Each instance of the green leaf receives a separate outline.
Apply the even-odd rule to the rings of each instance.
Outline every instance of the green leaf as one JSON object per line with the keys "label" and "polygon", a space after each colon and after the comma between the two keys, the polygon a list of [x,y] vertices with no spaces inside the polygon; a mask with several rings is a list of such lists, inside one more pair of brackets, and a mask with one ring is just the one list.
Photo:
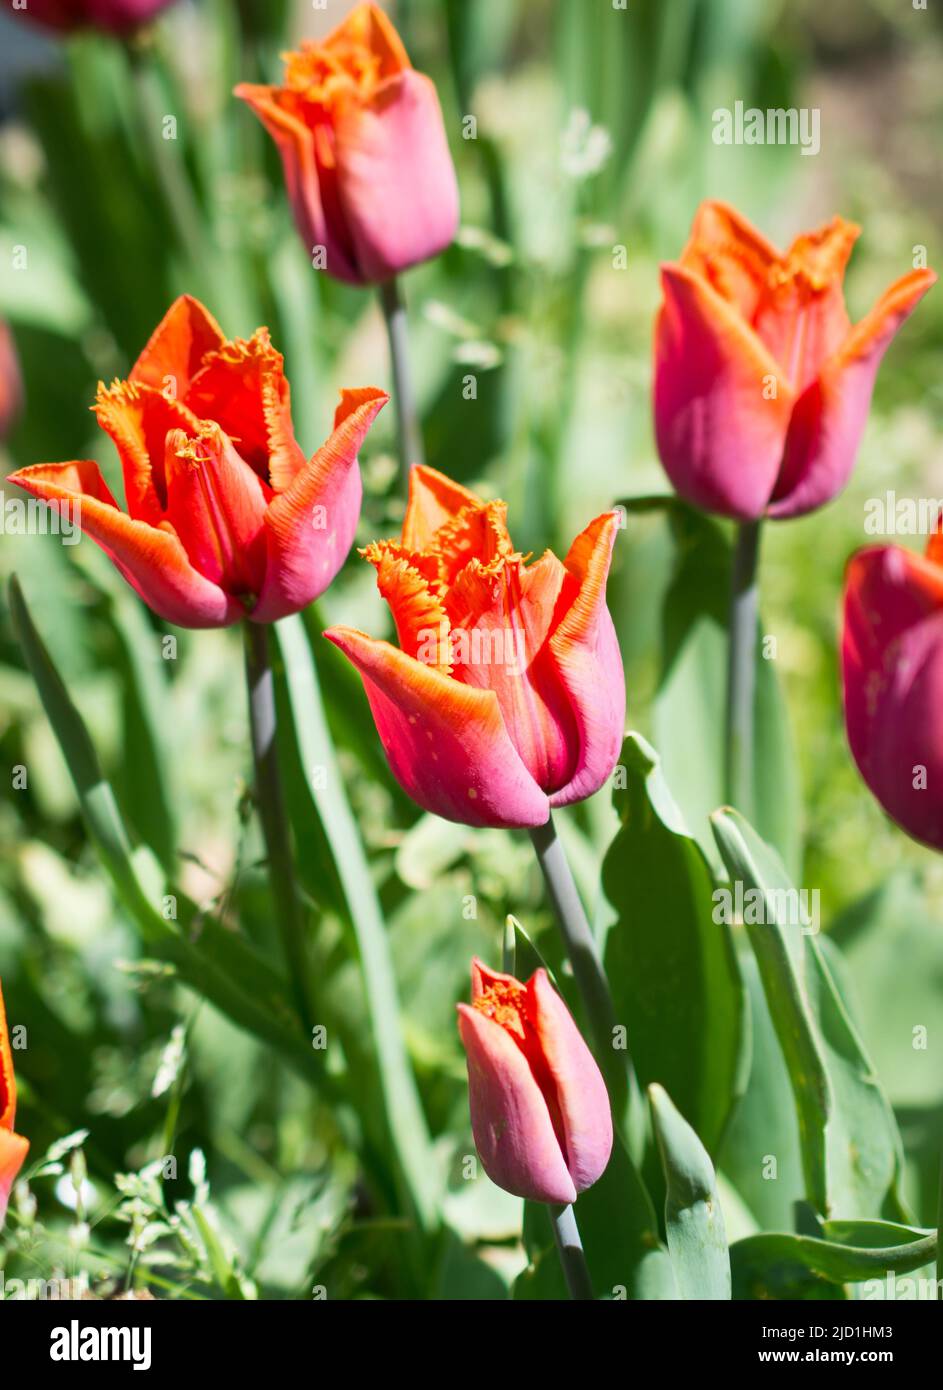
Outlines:
{"label": "green leaf", "polygon": [[736,812],[720,811],[711,818],[718,845],[729,871],[733,891],[741,883],[747,932],[756,957],[768,1005],[791,1080],[798,1118],[807,1198],[820,1217],[870,1217],[901,1214],[897,1189],[901,1164],[901,1144],[894,1116],[839,994],[818,941],[801,926],[796,893],[777,856]]}
{"label": "green leaf", "polygon": [[422,1224],[432,1225],[437,1210],[439,1186],[424,1116],[403,1037],[398,996],[388,936],[362,841],[348,802],[325,715],[315,665],[303,622],[296,616],[282,620],[274,629],[283,658],[293,720],[309,791],[311,813],[320,821],[332,854],[356,942],[375,1046],[386,1123],[397,1160],[398,1176]]}
{"label": "green leaf", "polygon": [[731,1298],[731,1274],[723,1214],[718,1196],[714,1168],[701,1141],[661,1086],[651,1085],[648,1090],[654,1128],[664,1172],[667,1192],[665,1213],[668,1248],[680,1297],[684,1299],[725,1300]]}
{"label": "green leaf", "polygon": [[626,1026],[631,1056],[642,1087],[656,1081],[667,1089],[694,1127],[708,1151],[714,1154],[735,1100],[745,1085],[743,1050],[745,999],[729,927],[713,920],[713,878],[703,853],[686,829],[665,782],[658,755],[640,736],[631,733],[624,743],[620,766],[626,786],[613,794],[621,826],[606,855],[602,871],[604,892],[617,915],[606,936],[605,963],[617,1015]]}
{"label": "green leaf", "polygon": [[937,1234],[891,1223],[862,1221],[826,1223],[824,1228],[829,1240],[788,1233],[761,1233],[735,1243],[730,1251],[734,1280],[734,1296],[744,1298],[835,1297],[821,1290],[822,1282],[838,1286],[916,1270],[934,1258]]}
{"label": "green leaf", "polygon": [[[723,739],[728,653],[727,628],[732,549],[729,538],[716,522],[673,497],[631,499],[623,505],[635,512],[662,511],[668,516],[675,545],[674,575],[664,600],[662,663],[654,709],[654,739],[662,754],[664,774],[687,822],[708,858],[719,867],[707,824],[707,816],[726,800]],[[798,872],[801,851],[799,790],[796,759],[774,661],[764,659],[758,640],[754,751],[754,818],[761,835],[775,845],[792,872]]]}

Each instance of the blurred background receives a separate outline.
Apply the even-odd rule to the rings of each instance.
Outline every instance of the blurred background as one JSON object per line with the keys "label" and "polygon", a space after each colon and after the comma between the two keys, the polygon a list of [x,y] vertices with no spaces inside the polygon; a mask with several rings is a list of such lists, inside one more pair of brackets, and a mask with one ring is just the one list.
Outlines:
{"label": "blurred background", "polygon": [[[845,282],[853,322],[926,246],[929,265],[940,267],[943,16],[901,0],[626,0],[402,0],[388,5],[415,65],[436,80],[460,180],[463,224],[454,247],[404,279],[429,463],[508,504],[520,549],[562,548],[605,506],[668,492],[652,441],[649,365],[660,261],[678,256],[701,198],[729,199],[780,245],[839,212],[864,228]],[[0,455],[7,471],[36,462],[95,456],[118,496],[117,461],[89,411],[98,381],[124,375],[176,293],[196,293],[234,337],[265,323],[287,360],[297,437],[310,454],[328,432],[339,386],[390,385],[384,329],[376,297],[314,274],[291,222],[275,152],[250,112],[230,96],[236,80],[278,80],[283,49],[333,28],[350,6],[266,0],[180,0],[130,44],[88,32],[65,41],[4,12],[0,26],[0,315],[12,328],[24,401]],[[141,1167],[172,1149],[182,1157],[181,1193],[208,1181],[227,1243],[222,1264],[180,1239],[173,1264],[154,1267],[169,1289],[238,1294],[242,1278],[269,1296],[307,1296],[313,1278],[358,1296],[395,1290],[398,1231],[365,1201],[343,1129],[293,1076],[272,1070],[265,1050],[147,961],[87,846],[71,785],[3,609],[0,614],[0,739],[3,768],[27,767],[29,784],[0,801],[0,977],[31,1043],[16,1059],[22,1090],[18,1129],[32,1138],[34,1158],[61,1135],[85,1128],[89,1180],[81,1212],[61,1174],[33,1184],[42,1232],[20,1242],[16,1272],[92,1261],[116,1278],[164,1237],[127,1251],[127,1228],[161,1221]],[[885,495],[943,496],[943,294],[932,292],[887,353],[853,483],[838,501],[813,517],[765,528],[761,608],[793,742],[778,744],[765,773],[773,820],[787,804],[796,881],[821,893],[823,924],[844,944],[863,1031],[903,1123],[911,1199],[930,1220],[934,1160],[943,1132],[940,1082],[916,1072],[892,1041],[897,1021],[931,1024],[943,999],[943,873],[937,860],[888,823],[858,778],[843,738],[835,631],[844,562],[863,543],[866,499]],[[161,624],[138,603],[93,544],[0,535],[0,578],[17,571],[40,628],[88,724],[131,827],[177,870],[194,899],[234,914],[262,947],[272,942],[260,848],[246,814],[246,720],[237,633],[179,633],[176,660],[161,659]],[[547,919],[526,839],[420,819],[390,781],[357,679],[314,641],[333,728],[391,931],[411,1052],[444,1165],[470,1152],[463,1062],[452,1018],[473,952],[494,957],[504,914],[512,909],[538,937]],[[671,668],[672,600],[694,593],[709,647],[723,611],[723,527],[689,528],[662,507],[629,507],[609,589],[627,668],[629,721],[662,751],[672,787],[705,843],[703,796],[687,777],[715,690],[710,676]],[[457,1244],[435,1272],[435,1293],[492,1296],[520,1266],[513,1199],[476,1212],[456,1184],[452,1218],[458,1236],[491,1248],[484,1263]],[[819,108],[822,149],[714,144],[712,111],[743,106]],[[361,459],[366,490],[359,542],[395,532],[402,514],[391,409],[380,417]],[[308,622],[313,635],[330,620],[387,632],[371,569],[354,555]],[[604,791],[564,823],[586,898],[598,901],[598,861],[615,823]],[[313,851],[300,846],[325,968],[359,1007]],[[176,117],[176,140],[160,136],[165,116]]]}

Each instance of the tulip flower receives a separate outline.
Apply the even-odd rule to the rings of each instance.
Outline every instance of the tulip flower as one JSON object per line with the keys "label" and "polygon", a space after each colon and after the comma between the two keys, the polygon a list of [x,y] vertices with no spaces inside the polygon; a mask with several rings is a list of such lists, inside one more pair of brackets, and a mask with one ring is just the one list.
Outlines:
{"label": "tulip flower", "polygon": [[516,1196],[558,1205],[570,1204],[604,1173],[612,1149],[613,1131],[609,1100],[602,1076],[568,1009],[550,984],[545,970],[539,968],[525,985],[508,975],[492,971],[477,958],[472,965],[472,1004],[458,1004],[459,1028],[467,1059],[472,1127],[481,1162],[492,1181]]}
{"label": "tulip flower", "polygon": [[842,649],[845,720],[850,747],[864,780],[885,811],[914,838],[943,851],[943,553],[943,532],[930,538],[925,556],[895,546],[873,547],[858,552],[849,563],[846,579]]}
{"label": "tulip flower", "polygon": [[654,411],[657,442],[663,464],[678,493],[699,508],[743,521],[800,516],[821,506],[842,490],[851,473],[865,425],[878,366],[895,333],[937,277],[928,269],[912,270],[889,287],[866,316],[852,328],[846,312],[842,288],[844,270],[860,228],[838,217],[814,232],[801,234],[784,256],[730,206],[710,201],[701,205],[680,262],[662,266],[663,303],[657,320],[654,359]]}
{"label": "tulip flower", "polygon": [[22,12],[27,16],[49,27],[66,31],[87,27],[99,29],[118,34],[125,34],[148,21],[174,1],[172,0],[29,0]]}
{"label": "tulip flower", "polygon": [[379,590],[392,609],[400,647],[342,626],[325,633],[360,670],[381,741],[393,772],[407,793],[425,809],[466,824],[533,828],[547,823],[551,807],[581,800],[596,791],[611,774],[621,748],[625,708],[624,672],[613,625],[605,603],[605,587],[618,521],[617,513],[602,514],[574,540],[563,563],[549,550],[533,565],[511,545],[504,502],[486,502],[431,468],[418,465],[411,470],[409,496],[401,539],[374,543],[362,553],[376,566]]}
{"label": "tulip flower", "polygon": [[253,109],[277,144],[298,229],[310,254],[335,278],[356,285],[379,283],[439,253],[452,242],[458,223],[457,185],[436,90],[430,79],[414,70],[393,24],[375,4],[361,4],[323,42],[308,42],[288,57],[282,86],[240,84],[234,92]]}
{"label": "tulip flower", "polygon": [[95,463],[87,460],[25,467],[8,479],[53,504],[72,509],[85,534],[97,542],[144,601],[166,621],[190,628],[223,627],[244,617],[266,624],[304,607],[323,592],[340,568],[352,543],[362,499],[357,453],[371,422],[389,397],[374,388],[342,391],[331,436],[307,462],[294,436],[282,357],[261,328],[248,340],[227,341],[207,309],[186,295],[174,303],[136,363],[128,380],[98,389],[97,420],[116,445],[123,471],[127,513],[120,509]]}
{"label": "tulip flower", "polygon": [[16,1090],[11,1051],[4,1007],[3,994],[0,988],[0,1227],[4,1221],[11,1190],[29,1149],[29,1141],[13,1132],[16,1104]]}

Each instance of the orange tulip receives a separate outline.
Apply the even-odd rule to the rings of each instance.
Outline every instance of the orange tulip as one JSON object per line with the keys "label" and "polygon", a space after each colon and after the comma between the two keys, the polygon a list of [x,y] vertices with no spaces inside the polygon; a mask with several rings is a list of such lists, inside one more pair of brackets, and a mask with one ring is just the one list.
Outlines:
{"label": "orange tulip", "polygon": [[846,486],[866,422],[876,371],[895,333],[937,278],[929,269],[914,269],[891,285],[857,326],[849,323],[842,288],[845,267],[860,229],[838,216],[819,230],[798,236],[785,256],[733,208],[709,201],[698,209],[689,241],[677,263],[662,266],[663,301],[655,334],[654,414],[658,448],[664,467],[678,493],[696,506],[743,521],[795,517],[820,507]]}
{"label": "orange tulip", "polygon": [[344,626],[324,633],[358,666],[390,766],[403,787],[421,806],[448,819],[474,825],[525,827],[545,824],[552,806],[569,804],[595,793],[612,773],[622,745],[625,705],[624,673],[614,628],[605,600],[606,581],[619,520],[614,512],[599,516],[575,539],[562,563],[550,550],[533,564],[515,550],[506,526],[504,502],[486,502],[431,468],[414,465],[401,540],[374,543],[363,553],[376,566],[379,588],[393,611],[400,648]]}
{"label": "orange tulip", "polygon": [[128,512],[122,512],[93,461],[27,466],[8,479],[53,504],[73,508],[84,533],[97,542],[144,601],[164,619],[188,628],[224,627],[246,616],[267,623],[301,609],[322,593],[342,565],[353,539],[362,498],[357,452],[372,421],[389,397],[375,388],[342,391],[331,436],[308,461],[294,437],[283,360],[262,328],[249,340],[227,341],[213,318],[199,302],[186,295],[175,302],[135,364],[129,380],[98,389],[97,420],[116,445],[122,465]]}
{"label": "orange tulip", "polygon": [[4,1220],[11,1190],[29,1149],[29,1144],[27,1140],[13,1132],[16,1104],[16,1087],[2,991],[0,987],[0,1226]]}
{"label": "orange tulip", "polygon": [[442,251],[453,240],[458,222],[458,190],[434,83],[414,70],[393,24],[375,4],[361,4],[322,43],[306,42],[300,51],[288,54],[283,86],[239,85],[234,93],[254,109],[278,147],[298,229],[311,255],[323,250],[325,268],[334,278],[354,284],[378,283]]}

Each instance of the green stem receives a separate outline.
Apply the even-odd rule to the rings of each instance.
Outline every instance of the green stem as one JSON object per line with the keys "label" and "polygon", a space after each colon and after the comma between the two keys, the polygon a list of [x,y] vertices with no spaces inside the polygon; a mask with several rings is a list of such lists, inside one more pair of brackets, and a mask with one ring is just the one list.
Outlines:
{"label": "green stem", "polygon": [[941,1158],[939,1180],[939,1191],[937,1221],[936,1278],[937,1282],[937,1299],[943,1301],[943,1155]]}
{"label": "green stem", "polygon": [[758,607],[757,571],[759,548],[760,522],[740,523],[735,547],[731,580],[725,743],[725,794],[727,801],[750,819],[753,813],[754,779],[753,759]]}
{"label": "green stem", "polygon": [[594,1300],[594,1291],[582,1244],[573,1206],[547,1206],[559,1257],[571,1298],[575,1300]]}
{"label": "green stem", "polygon": [[562,844],[559,838],[551,815],[545,824],[531,829],[530,833],[537,857],[563,938],[594,1039],[597,1059],[606,1082],[615,1116],[625,1117],[628,1101],[628,1056],[626,1051],[618,1053],[614,1045],[618,1021],[609,988],[593,935]]}
{"label": "green stem", "polygon": [[393,277],[379,285],[380,299],[388,334],[394,387],[400,464],[404,482],[408,482],[409,471],[412,465],[424,463],[424,449],[409,354],[407,313],[397,278]]}
{"label": "green stem", "polygon": [[284,959],[301,1018],[309,1038],[317,1018],[310,994],[308,966],[304,942],[304,917],[295,877],[289,829],[277,756],[274,683],[271,662],[269,625],[245,621],[244,626],[250,727],[255,775],[255,794],[267,852],[270,883]]}

